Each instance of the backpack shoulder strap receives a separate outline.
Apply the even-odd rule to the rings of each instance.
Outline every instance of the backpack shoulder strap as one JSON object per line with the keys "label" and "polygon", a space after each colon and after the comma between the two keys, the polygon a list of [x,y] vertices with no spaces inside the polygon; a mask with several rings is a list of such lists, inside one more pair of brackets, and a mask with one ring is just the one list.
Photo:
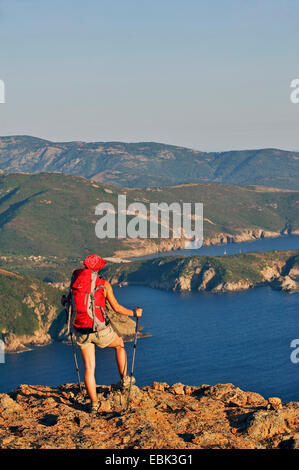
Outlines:
{"label": "backpack shoulder strap", "polygon": [[[107,301],[107,300],[105,292],[106,292],[108,288],[107,287],[105,284],[100,284],[102,285],[97,286],[95,290],[96,291],[102,289],[103,289],[105,298],[105,305]],[[105,309],[102,308],[104,307],[100,307],[101,311],[102,311],[103,317],[104,317],[106,326],[110,323],[110,320],[105,310]],[[99,276],[99,273],[98,276],[99,280],[105,280]]]}
{"label": "backpack shoulder strap", "polygon": [[67,307],[67,333],[65,334],[69,335],[71,332],[76,315],[77,311],[76,310],[76,306],[73,297],[72,287],[75,280],[75,275],[76,269],[72,274],[72,275],[68,291],[68,297],[67,295],[68,300]]}
{"label": "backpack shoulder strap", "polygon": [[[98,286],[95,288],[95,291],[102,289],[105,291],[107,291],[107,287],[103,284]],[[105,281],[104,279],[99,276],[99,275],[98,273],[98,278],[99,280],[103,280]]]}

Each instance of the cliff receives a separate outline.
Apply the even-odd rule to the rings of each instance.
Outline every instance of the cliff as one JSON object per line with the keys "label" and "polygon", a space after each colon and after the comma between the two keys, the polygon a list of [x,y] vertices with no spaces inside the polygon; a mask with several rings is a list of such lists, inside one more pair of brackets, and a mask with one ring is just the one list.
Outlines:
{"label": "cliff", "polygon": [[29,346],[48,344],[51,340],[50,329],[53,322],[57,317],[58,313],[61,309],[59,302],[60,298],[57,290],[37,280],[2,269],[0,269],[0,339],[4,340],[6,352],[19,351],[25,350]]}
{"label": "cliff", "polygon": [[[6,353],[20,352],[25,351],[33,347],[46,345],[56,341],[70,342],[70,338],[66,334],[65,312],[63,311],[50,323],[46,329],[44,325],[39,325],[32,334],[22,335],[10,332],[2,333],[2,339],[4,340],[5,350]],[[123,338],[125,342],[130,341],[133,339],[135,332],[135,322],[130,318],[116,314],[113,310],[109,310],[109,317],[116,332]],[[146,337],[151,335],[139,332],[139,337]],[[140,331],[143,327],[139,327]]]}
{"label": "cliff", "polygon": [[[60,306],[61,291],[38,280],[16,274],[0,268],[0,337],[4,342],[6,353],[24,351],[35,346],[40,346],[48,344],[54,341],[70,341],[66,336],[66,311]],[[133,338],[135,331],[135,322],[130,318],[115,313],[107,303],[108,314],[114,327],[119,335],[123,337],[126,342]]]}
{"label": "cliff", "polygon": [[5,449],[199,449],[271,449],[279,448],[290,449],[299,448],[299,402],[282,403],[278,397],[266,399],[257,393],[245,391],[231,384],[190,386],[179,383],[171,385],[154,382],[152,386],[141,387],[133,386],[129,411],[124,411],[128,393],[117,391],[110,386],[98,386],[98,394],[101,404],[98,414],[94,418],[88,413],[86,399],[79,399],[77,384],[65,384],[55,388],[43,386],[20,385],[17,389],[8,394],[0,394],[0,448]]}
{"label": "cliff", "polygon": [[257,252],[217,257],[208,256],[168,257],[109,265],[102,274],[112,283],[123,285],[134,284],[175,291],[189,291],[193,290],[202,291],[221,292],[238,291],[260,286],[269,285],[275,289],[283,290],[287,292],[297,292],[299,288],[298,278],[299,268],[299,250],[290,251]]}
{"label": "cliff", "polygon": [[[151,238],[142,239],[126,240],[127,250],[116,250],[114,258],[124,261],[152,254],[182,250],[186,249],[185,246],[186,239],[184,237],[178,238],[160,239],[158,244]],[[272,231],[260,229],[251,229],[249,228],[237,233],[233,233],[221,232],[217,234],[209,234],[204,236],[202,246],[226,245],[232,243],[237,243],[250,242],[267,238],[275,238],[284,235],[299,235],[299,230],[294,230],[286,233],[284,229],[277,231]],[[208,219],[204,219],[204,225],[207,220]]]}

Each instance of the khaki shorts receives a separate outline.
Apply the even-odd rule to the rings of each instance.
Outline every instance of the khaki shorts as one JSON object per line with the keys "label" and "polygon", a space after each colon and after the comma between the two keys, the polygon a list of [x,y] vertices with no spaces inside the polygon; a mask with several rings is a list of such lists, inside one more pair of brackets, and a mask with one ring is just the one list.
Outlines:
{"label": "khaki shorts", "polygon": [[80,349],[84,349],[90,344],[92,343],[96,345],[101,348],[105,348],[115,339],[116,333],[110,324],[104,329],[96,332],[88,333],[75,332],[75,339],[76,343]]}

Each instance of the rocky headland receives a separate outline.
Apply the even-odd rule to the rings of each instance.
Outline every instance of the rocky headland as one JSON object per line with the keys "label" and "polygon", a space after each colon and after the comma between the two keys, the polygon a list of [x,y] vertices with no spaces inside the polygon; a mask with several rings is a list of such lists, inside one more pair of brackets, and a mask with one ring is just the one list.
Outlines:
{"label": "rocky headland", "polygon": [[189,291],[231,292],[269,285],[273,288],[291,293],[298,292],[299,288],[299,250],[290,251],[257,252],[234,255],[213,257],[214,256],[168,257],[156,258],[147,260],[133,261],[129,263],[121,263],[108,266],[104,275],[112,284],[127,285],[144,285],[155,288],[180,292]]}
{"label": "rocky headland", "polygon": [[129,410],[125,411],[127,392],[122,392],[106,385],[96,387],[101,405],[96,417],[88,413],[88,401],[78,394],[78,384],[65,384],[56,388],[39,385],[21,385],[9,394],[0,393],[0,448],[7,449],[210,449],[299,449],[299,402],[283,403],[277,396],[266,399],[258,393],[244,391],[230,383],[214,385],[189,386],[178,383],[171,385],[155,382],[152,386],[138,387],[133,385]]}
{"label": "rocky headland", "polygon": [[[299,250],[287,251],[259,252],[217,257],[205,256],[177,257],[166,257],[122,263],[108,263],[101,274],[114,285],[143,285],[155,288],[179,292],[190,291],[208,291],[217,293],[238,291],[263,286],[270,286],[275,289],[290,293],[299,292]],[[17,274],[0,268],[0,297],[2,301],[0,305],[0,337],[4,342],[6,352],[21,352],[36,346],[49,344],[53,341],[70,341],[66,336],[66,315],[60,304],[61,290],[38,280]],[[107,302],[108,314],[114,327],[125,341],[130,341],[133,337],[135,330],[135,322],[131,319],[115,313]],[[142,332],[139,336],[146,336]]]}
{"label": "rocky headland", "polygon": [[[5,352],[8,353],[25,351],[34,347],[47,345],[54,341],[60,341],[69,342],[70,340],[66,330],[66,311],[61,307],[60,300],[62,291],[38,280],[17,274],[0,268],[0,339],[4,342]],[[136,323],[130,318],[115,313],[107,302],[107,312],[113,326],[119,335],[123,337],[124,341],[129,341],[134,337]],[[147,336],[141,333],[140,336]]]}
{"label": "rocky headland", "polygon": [[[21,335],[10,332],[2,334],[6,354],[7,353],[23,352],[35,347],[48,345],[54,341],[60,341],[66,343],[70,343],[70,337],[66,335],[65,311],[62,311],[48,326],[47,328],[41,323],[33,333],[34,334]],[[109,309],[109,317],[114,328],[117,332],[124,340],[125,342],[133,340],[136,324],[131,318],[119,315],[110,309]],[[146,337],[151,335],[139,332],[138,337]],[[139,327],[141,331],[143,327]]]}
{"label": "rocky headland", "polygon": [[[179,238],[159,239],[158,243],[154,240],[149,238],[145,239],[141,239],[127,240],[127,250],[115,250],[115,256],[111,260],[117,260],[126,261],[131,258],[132,259],[152,254],[182,250],[186,249],[186,245],[187,239],[183,237]],[[238,233],[219,233],[212,236],[205,236],[203,240],[202,246],[206,246],[227,245],[233,243],[251,242],[267,238],[275,238],[284,235],[299,235],[299,230],[294,230],[288,233],[284,228],[280,231],[272,231],[266,230],[249,228]],[[210,219],[204,219],[204,221],[208,221]]]}

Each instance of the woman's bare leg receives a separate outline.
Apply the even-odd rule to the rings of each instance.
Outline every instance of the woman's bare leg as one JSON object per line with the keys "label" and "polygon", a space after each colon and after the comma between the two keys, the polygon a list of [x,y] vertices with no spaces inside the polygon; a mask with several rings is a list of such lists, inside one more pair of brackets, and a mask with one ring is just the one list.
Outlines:
{"label": "woman's bare leg", "polygon": [[84,365],[84,381],[90,398],[92,403],[97,403],[98,401],[96,389],[95,372],[95,346],[91,342],[88,346],[81,350],[82,357]]}
{"label": "woman's bare leg", "polygon": [[119,373],[121,378],[125,378],[127,374],[127,358],[126,351],[124,345],[123,339],[117,335],[116,336],[112,342],[107,346],[115,349],[115,356]]}

